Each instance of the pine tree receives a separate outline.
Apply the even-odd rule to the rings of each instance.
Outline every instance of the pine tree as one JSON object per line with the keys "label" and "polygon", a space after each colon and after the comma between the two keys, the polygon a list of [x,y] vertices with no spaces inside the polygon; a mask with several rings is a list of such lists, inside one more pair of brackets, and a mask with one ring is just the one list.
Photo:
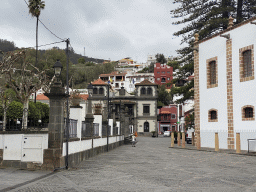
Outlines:
{"label": "pine tree", "polygon": [[[240,0],[236,1],[232,0],[174,0],[174,3],[178,3],[181,5],[179,7],[171,11],[172,17],[180,20],[172,23],[176,25],[185,24],[185,27],[178,31],[173,34],[174,36],[178,36],[182,35],[182,39],[181,44],[187,44],[186,46],[176,51],[179,56],[176,61],[179,63],[178,71],[174,77],[173,83],[175,84],[178,80],[186,79],[189,76],[193,74],[194,70],[193,54],[193,50],[194,34],[199,32],[199,39],[203,39],[219,32],[226,29],[228,25],[228,21],[229,15],[236,19],[236,24],[251,17],[256,15],[256,4],[255,0]],[[173,93],[184,97],[176,102],[178,103],[183,103],[185,100],[193,98],[193,89],[192,89],[194,82],[190,81],[185,84],[182,88],[176,87],[172,89]],[[169,62],[169,65],[173,66],[174,64],[178,65],[173,62]]]}

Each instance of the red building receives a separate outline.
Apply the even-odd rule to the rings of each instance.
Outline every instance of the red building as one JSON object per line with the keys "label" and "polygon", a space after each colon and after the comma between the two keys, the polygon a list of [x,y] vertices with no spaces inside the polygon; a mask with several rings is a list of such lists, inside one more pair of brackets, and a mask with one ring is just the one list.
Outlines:
{"label": "red building", "polygon": [[160,117],[158,122],[159,126],[158,125],[159,129],[158,128],[159,133],[169,130],[173,131],[177,131],[177,105],[175,104],[171,104],[168,106],[164,106],[163,108],[159,109],[158,113]]}
{"label": "red building", "polygon": [[[154,73],[155,79],[155,83],[159,85],[166,85],[166,83],[171,83],[171,82],[173,78],[173,67],[169,66],[165,64],[156,63],[154,66]],[[173,86],[171,84],[170,86],[166,86],[167,89],[169,89]]]}

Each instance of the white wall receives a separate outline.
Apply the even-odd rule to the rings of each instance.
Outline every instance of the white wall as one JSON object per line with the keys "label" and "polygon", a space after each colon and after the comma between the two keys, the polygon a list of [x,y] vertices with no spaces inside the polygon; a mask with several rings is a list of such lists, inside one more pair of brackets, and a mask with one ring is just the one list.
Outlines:
{"label": "white wall", "polygon": [[[239,49],[254,44],[254,58],[256,55],[255,51],[256,47],[256,26],[252,24],[247,24],[243,26],[233,30],[230,34],[232,39],[232,60],[233,66],[232,70],[233,78],[233,93],[234,125],[234,129],[235,131],[239,130],[243,132],[247,132],[250,130],[256,131],[256,126],[255,121],[242,121],[242,115],[241,108],[246,105],[252,105],[256,108],[256,79],[244,82],[240,82],[239,71]],[[255,71],[256,63],[254,59],[254,74],[256,75]],[[249,134],[247,138],[251,138]]]}
{"label": "white wall", "polygon": [[[227,148],[228,127],[227,122],[227,95],[226,64],[226,38],[218,36],[199,44],[199,75],[200,83],[199,81],[200,97],[200,121],[201,143],[201,147],[214,147],[214,132],[219,132],[220,148]],[[239,49],[254,44],[254,55],[256,55],[255,51],[256,39],[256,26],[249,23],[225,33],[225,35],[229,33],[232,40],[232,76],[233,80],[232,84],[233,88],[233,109],[234,131],[234,139],[236,139],[236,133],[240,133],[241,141],[241,150],[248,150],[248,144],[247,139],[252,139],[256,138],[256,126],[255,121],[242,121],[242,113],[241,108],[246,105],[252,105],[256,108],[256,85],[255,80],[256,79],[244,82],[240,82],[239,69]],[[218,87],[207,89],[207,81],[206,60],[218,56]],[[208,122],[208,110],[212,108],[217,109],[218,111],[218,122]],[[254,75],[255,74],[256,63],[254,63]]]}
{"label": "white wall", "polygon": [[[199,64],[200,62],[199,71],[199,75],[200,83],[199,81],[200,95],[200,130],[217,131],[223,131],[227,130],[227,92],[226,69],[226,39],[222,37],[216,37],[212,39],[200,44],[199,47]],[[218,87],[211,88],[207,89],[207,69],[206,60],[212,58],[217,56],[218,74]],[[218,122],[208,122],[208,110],[213,108],[218,110]],[[203,146],[203,141],[202,144]]]}
{"label": "white wall", "polygon": [[43,163],[43,150],[48,148],[48,134],[5,134],[0,136],[1,149],[3,149],[3,160],[19,160],[23,162],[34,162]]}

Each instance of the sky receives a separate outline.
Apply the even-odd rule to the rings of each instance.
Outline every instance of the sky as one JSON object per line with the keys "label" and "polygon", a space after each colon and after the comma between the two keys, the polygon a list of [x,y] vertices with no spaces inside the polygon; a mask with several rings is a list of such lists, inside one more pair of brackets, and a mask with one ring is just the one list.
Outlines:
{"label": "sky", "polygon": [[[70,39],[71,45],[76,53],[90,57],[101,59],[116,61],[126,57],[130,57],[139,63],[145,63],[148,55],[154,55],[158,53],[162,53],[167,57],[177,55],[175,51],[185,45],[180,45],[181,37],[176,37],[172,35],[182,27],[171,23],[175,20],[169,12],[178,5],[173,4],[173,0],[71,0],[45,0],[45,9],[41,11],[40,20],[56,35],[62,39]],[[36,47],[36,19],[29,14],[25,0],[1,0],[0,9],[0,16],[1,20],[0,29],[0,38],[13,41],[17,47]],[[39,27],[38,46],[61,41],[47,30],[40,22]],[[65,42],[41,47],[38,49],[49,49],[54,46],[65,48]]]}

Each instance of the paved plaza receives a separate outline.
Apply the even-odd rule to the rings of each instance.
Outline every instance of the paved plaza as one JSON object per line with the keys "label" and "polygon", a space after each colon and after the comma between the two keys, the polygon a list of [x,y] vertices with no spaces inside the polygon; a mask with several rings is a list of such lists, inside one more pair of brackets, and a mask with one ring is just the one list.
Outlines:
{"label": "paved plaza", "polygon": [[131,147],[131,145],[125,145],[111,151],[86,160],[76,167],[69,170],[63,170],[55,173],[49,172],[20,170],[14,169],[0,169],[0,191],[17,191],[21,192],[38,191],[81,191],[98,192],[109,191],[113,192],[118,191],[155,191],[159,192],[180,191],[217,191],[222,192],[231,191],[233,192],[256,191],[256,156],[252,156],[192,150],[173,148],[169,148],[170,144],[170,137],[160,137],[156,138],[146,137],[139,137],[136,147]]}

